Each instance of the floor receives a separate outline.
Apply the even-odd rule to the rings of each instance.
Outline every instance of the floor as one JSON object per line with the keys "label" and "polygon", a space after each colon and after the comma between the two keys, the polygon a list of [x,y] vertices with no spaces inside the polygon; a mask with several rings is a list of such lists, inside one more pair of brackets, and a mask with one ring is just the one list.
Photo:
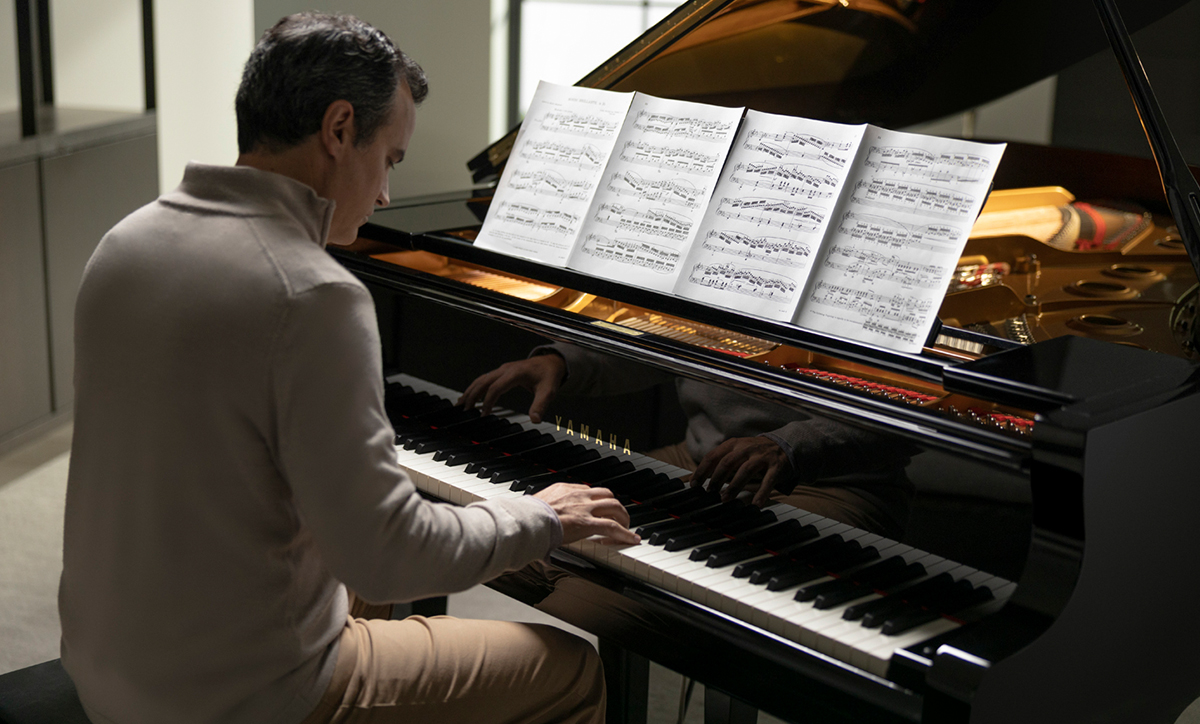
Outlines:
{"label": "floor", "polygon": [[[56,597],[61,561],[62,522],[71,433],[71,426],[67,424],[0,456],[0,674],[58,657],[59,630]],[[596,638],[481,585],[449,599],[450,616],[549,623],[571,630],[595,643]],[[656,665],[651,666],[649,724],[673,724],[677,723],[683,680],[678,674]],[[698,684],[692,693],[684,723],[699,724],[703,721],[703,686]],[[776,724],[780,720],[760,713],[759,724]]]}

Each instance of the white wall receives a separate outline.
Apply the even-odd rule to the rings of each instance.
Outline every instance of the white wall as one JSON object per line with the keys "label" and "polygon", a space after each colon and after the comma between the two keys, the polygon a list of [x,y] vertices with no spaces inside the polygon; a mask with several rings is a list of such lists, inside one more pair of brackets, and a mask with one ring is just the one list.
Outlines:
{"label": "white wall", "polygon": [[19,94],[17,60],[17,47],[13,0],[0,0],[0,113],[14,112],[19,109]]}
{"label": "white wall", "polygon": [[53,65],[55,104],[62,107],[118,110],[140,112],[145,106],[141,5],[140,0],[52,0],[51,5],[51,41],[53,48]]}
{"label": "white wall", "polygon": [[472,183],[465,163],[489,144],[489,25],[491,18],[491,0],[341,0],[335,3],[310,0],[257,0],[254,7],[256,36],[285,14],[312,9],[353,14],[381,29],[426,70],[430,84],[429,98],[417,110],[417,126],[404,162],[391,174],[390,185],[392,199],[469,188]]}
{"label": "white wall", "polygon": [[232,164],[237,157],[234,99],[242,68],[253,42],[254,0],[154,0],[160,191],[169,190],[178,185],[188,160],[217,164]]}

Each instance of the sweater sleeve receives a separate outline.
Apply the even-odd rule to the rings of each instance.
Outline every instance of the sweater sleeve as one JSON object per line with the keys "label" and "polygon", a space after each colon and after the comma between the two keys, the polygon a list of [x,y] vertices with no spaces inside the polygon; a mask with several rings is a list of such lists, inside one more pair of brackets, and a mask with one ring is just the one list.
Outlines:
{"label": "sweater sleeve", "polygon": [[563,343],[554,343],[535,348],[530,356],[551,352],[560,355],[567,363],[567,377],[559,392],[565,394],[596,397],[621,394],[645,390],[660,384],[672,381],[674,377],[668,373],[636,362]]}
{"label": "sweater sleeve", "polygon": [[852,425],[809,413],[808,419],[793,421],[762,435],[778,444],[786,452],[796,474],[790,485],[810,483],[847,474],[879,471],[904,467],[917,449],[905,440],[881,434]]}
{"label": "sweater sleeve", "polygon": [[397,464],[393,444],[394,433],[384,411],[380,346],[373,305],[367,290],[354,282],[325,283],[292,296],[284,313],[273,352],[271,385],[276,413],[275,446],[279,468],[291,491],[304,526],[310,531],[331,573],[366,599],[375,602],[408,600],[459,591],[544,556],[561,537],[561,526],[553,510],[535,498],[492,501],[459,507],[425,501]]}

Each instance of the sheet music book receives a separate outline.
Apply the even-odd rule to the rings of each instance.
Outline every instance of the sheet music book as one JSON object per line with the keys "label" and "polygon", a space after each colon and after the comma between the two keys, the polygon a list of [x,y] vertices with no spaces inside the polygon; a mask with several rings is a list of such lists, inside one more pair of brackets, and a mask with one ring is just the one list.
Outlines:
{"label": "sheet music book", "polygon": [[919,352],[931,329],[940,303],[988,190],[1005,145],[979,143],[749,111],[660,98],[541,83],[515,143],[476,245],[498,251],[904,352]]}

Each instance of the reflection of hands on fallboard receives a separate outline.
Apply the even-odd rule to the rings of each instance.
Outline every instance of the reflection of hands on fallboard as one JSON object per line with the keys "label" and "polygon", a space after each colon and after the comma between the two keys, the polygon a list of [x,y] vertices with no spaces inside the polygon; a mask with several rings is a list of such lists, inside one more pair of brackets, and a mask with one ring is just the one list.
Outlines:
{"label": "reflection of hands on fallboard", "polygon": [[983,202],[1005,146],[891,131],[869,125],[853,126],[630,94],[542,83],[536,92],[475,245],[479,247],[611,279],[899,351],[918,352],[929,333],[946,288]]}

